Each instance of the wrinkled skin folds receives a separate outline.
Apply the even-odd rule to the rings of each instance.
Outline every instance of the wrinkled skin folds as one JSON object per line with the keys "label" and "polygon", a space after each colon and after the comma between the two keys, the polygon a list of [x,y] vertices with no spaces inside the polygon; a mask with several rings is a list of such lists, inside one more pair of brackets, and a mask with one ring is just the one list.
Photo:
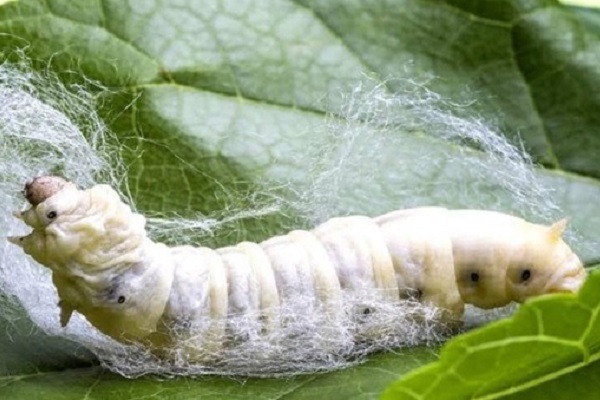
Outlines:
{"label": "wrinkled skin folds", "polygon": [[[311,231],[298,230],[258,243],[245,242],[216,250],[189,246],[168,247],[150,240],[145,232],[145,218],[131,210],[111,187],[99,184],[83,191],[67,181],[56,183],[45,179],[44,186],[29,184],[25,191],[37,189],[31,208],[15,214],[33,229],[29,236],[9,238],[38,262],[52,271],[52,278],[60,299],[61,323],[64,327],[76,310],[102,332],[121,342],[139,342],[158,349],[172,346],[176,340],[195,338],[194,347],[210,346],[223,340],[226,333],[220,322],[232,314],[252,314],[264,333],[276,329],[282,323],[276,310],[292,293],[299,292],[312,296],[334,315],[342,294],[368,290],[390,303],[411,299],[440,307],[446,320],[459,320],[467,303],[483,308],[499,307],[514,301],[521,302],[531,297],[554,292],[577,292],[587,275],[579,259],[561,238],[566,223],[563,219],[550,226],[539,225],[502,213],[479,210],[455,210],[427,207],[396,211],[374,218],[355,216],[331,219]],[[175,333],[169,327],[175,323],[203,335]]]}

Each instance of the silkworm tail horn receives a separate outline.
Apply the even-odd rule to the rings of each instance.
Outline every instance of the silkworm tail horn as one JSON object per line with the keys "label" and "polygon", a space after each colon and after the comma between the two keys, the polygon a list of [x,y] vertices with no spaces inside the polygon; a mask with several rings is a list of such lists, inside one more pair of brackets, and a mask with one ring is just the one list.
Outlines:
{"label": "silkworm tail horn", "polygon": [[34,178],[31,182],[26,183],[24,190],[24,195],[31,205],[36,206],[60,191],[68,183],[65,179],[55,176],[42,176]]}
{"label": "silkworm tail horn", "polygon": [[7,240],[12,243],[22,247],[22,243],[23,237],[17,236],[11,236],[7,237]]}

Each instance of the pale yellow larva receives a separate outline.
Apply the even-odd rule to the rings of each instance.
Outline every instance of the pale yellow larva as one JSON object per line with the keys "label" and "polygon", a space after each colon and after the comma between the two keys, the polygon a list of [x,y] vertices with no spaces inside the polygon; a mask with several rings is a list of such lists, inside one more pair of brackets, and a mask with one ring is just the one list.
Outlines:
{"label": "pale yellow larva", "polygon": [[[210,353],[217,351],[226,334],[225,322],[229,315],[250,315],[257,330],[264,334],[277,329],[284,323],[277,315],[277,308],[295,295],[304,296],[319,304],[334,324],[343,295],[370,292],[383,301],[397,302],[409,297],[443,309],[447,320],[459,319],[466,303],[485,308],[492,308],[546,293],[578,290],[587,275],[580,261],[561,238],[565,225],[564,219],[550,226],[539,225],[502,213],[479,210],[454,210],[432,207],[395,211],[376,218],[354,216],[331,219],[310,232],[299,230],[258,243],[247,242],[215,250],[204,247],[181,246],[172,248],[152,241],[146,235],[144,218],[130,209],[108,185],[97,185],[87,190],[78,190],[71,182],[59,185],[47,185],[48,191],[41,190],[31,208],[18,215],[34,230],[29,236],[10,239],[36,260],[51,269],[60,300],[62,325],[66,325],[73,311],[81,313],[100,331],[120,341],[137,341],[159,348],[173,346],[175,341],[189,341],[190,352],[204,353],[202,346],[212,347]],[[176,335],[171,327],[178,326]]]}

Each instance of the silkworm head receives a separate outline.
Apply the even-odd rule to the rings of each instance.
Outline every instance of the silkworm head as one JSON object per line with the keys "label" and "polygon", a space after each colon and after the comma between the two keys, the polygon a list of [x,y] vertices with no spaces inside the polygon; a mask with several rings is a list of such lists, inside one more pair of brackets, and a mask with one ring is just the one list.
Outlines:
{"label": "silkworm head", "polygon": [[40,176],[25,184],[24,194],[26,198],[32,206],[36,206],[56,194],[70,183],[62,178],[55,176]]}
{"label": "silkworm head", "polygon": [[50,267],[63,260],[71,254],[56,248],[56,241],[62,237],[60,230],[55,230],[65,222],[73,219],[72,215],[76,209],[81,198],[80,193],[74,184],[67,182],[62,185],[60,190],[40,203],[21,213],[22,220],[34,230],[28,235],[12,242],[21,246],[27,254],[31,255],[35,260],[42,264]]}
{"label": "silkworm head", "polygon": [[86,190],[80,190],[71,182],[64,182],[57,186],[46,185],[35,179],[25,190],[32,193],[43,188],[49,189],[42,195],[27,196],[33,206],[19,215],[33,230],[28,236],[10,239],[41,264],[52,269],[54,283],[61,301],[61,324],[66,325],[72,312],[76,311],[84,315],[98,329],[118,340],[140,339],[153,331],[164,308],[170,285],[168,268],[154,268],[152,262],[145,259],[144,243],[147,239],[144,217],[131,211],[130,207],[122,202],[117,192],[106,185],[98,185]]}
{"label": "silkworm head", "polygon": [[74,184],[66,182],[59,191],[37,205],[22,213],[22,217],[25,223],[33,228],[33,233],[16,242],[22,246],[25,252],[44,265],[52,268],[61,265],[65,268],[71,268],[75,265],[84,266],[93,269],[103,269],[109,264],[117,264],[125,262],[138,262],[139,258],[136,249],[146,236],[144,227],[145,221],[142,216],[132,213],[129,207],[121,201],[117,193],[106,185],[97,185],[87,190],[78,190]]}

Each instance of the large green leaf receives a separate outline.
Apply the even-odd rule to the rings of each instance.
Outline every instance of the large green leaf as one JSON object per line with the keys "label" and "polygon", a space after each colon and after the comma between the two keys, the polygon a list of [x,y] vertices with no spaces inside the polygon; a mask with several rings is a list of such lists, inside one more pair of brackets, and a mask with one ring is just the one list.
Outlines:
{"label": "large green leaf", "polygon": [[[387,96],[406,96],[405,78],[427,83],[428,88],[454,104],[470,104],[460,112],[498,126],[511,140],[519,136],[534,159],[550,168],[538,175],[554,191],[551,195],[567,214],[583,239],[575,246],[588,264],[600,257],[600,250],[591,243],[600,225],[599,139],[600,41],[592,17],[585,21],[551,0],[471,1],[334,0],[260,1],[119,1],[24,0],[0,3],[0,31],[4,58],[13,59],[13,49],[24,48],[42,70],[49,65],[65,79],[79,81],[83,75],[111,88],[111,94],[100,111],[125,146],[124,155],[130,165],[129,186],[139,208],[148,211],[213,214],[222,210],[241,209],[310,189],[314,177],[305,150],[321,143],[329,112],[339,116],[344,94],[367,74],[383,79],[392,78],[384,88]],[[340,372],[282,380],[251,380],[244,384],[223,377],[159,381],[148,378],[132,382],[90,366],[91,356],[76,346],[36,331],[22,312],[0,320],[0,397],[12,398],[118,398],[153,396],[176,398],[261,396],[267,398],[357,397],[374,398],[395,377],[436,358],[432,351],[415,349],[374,357],[368,364]],[[414,204],[481,205],[524,214],[521,203],[513,203],[502,187],[482,185],[473,163],[430,162],[455,157],[478,159],[484,155],[430,135],[426,122],[411,130],[394,125],[383,134],[364,135],[361,154],[352,156],[328,195],[335,200],[335,212],[375,214]],[[229,225],[205,243],[223,244],[245,239],[258,240],[305,222],[293,208]],[[265,185],[282,189],[249,198],[247,193],[264,193]],[[466,181],[478,185],[464,192]],[[406,199],[407,186],[416,194]]]}
{"label": "large green leaf", "polygon": [[400,354],[378,354],[366,363],[348,370],[308,376],[298,376],[286,379],[253,379],[212,377],[186,378],[162,381],[152,378],[142,378],[135,380],[128,380],[104,371],[98,367],[74,369],[54,372],[37,372],[0,377],[0,391],[5,399],[105,399],[131,399],[156,397],[162,399],[237,399],[252,398],[269,400],[282,398],[291,399],[322,398],[341,399],[353,398],[358,399],[375,399],[383,389],[398,376],[424,363],[432,361],[437,357],[431,350],[415,348],[403,350]]}
{"label": "large green leaf", "polygon": [[[511,318],[456,338],[443,348],[439,361],[406,376],[387,390],[382,399],[458,399],[462,398],[493,399],[505,397],[528,399],[537,398],[544,392],[548,399],[594,398],[597,382],[589,379],[599,373],[600,345],[600,321],[598,317],[600,310],[600,297],[597,289],[600,285],[600,273],[595,270],[578,296],[566,295],[535,299],[524,306]],[[572,388],[580,386],[575,392]]]}

